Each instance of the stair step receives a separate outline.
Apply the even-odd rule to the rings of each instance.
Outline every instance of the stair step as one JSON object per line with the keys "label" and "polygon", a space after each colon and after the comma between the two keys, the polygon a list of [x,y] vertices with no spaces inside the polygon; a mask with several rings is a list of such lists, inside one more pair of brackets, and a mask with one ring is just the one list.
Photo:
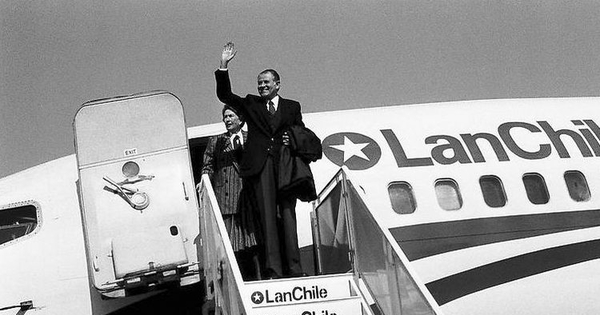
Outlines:
{"label": "stair step", "polygon": [[324,301],[346,298],[355,295],[351,289],[352,274],[343,274],[341,275],[333,275],[309,277],[279,279],[249,282],[245,282],[242,298],[249,299],[249,304],[256,308],[268,306],[295,304],[311,302]]}
{"label": "stair step", "polygon": [[280,305],[266,306],[254,308],[251,314],[262,315],[357,315],[362,314],[361,298],[357,296],[323,301],[316,301],[304,303],[299,303],[287,305]]}

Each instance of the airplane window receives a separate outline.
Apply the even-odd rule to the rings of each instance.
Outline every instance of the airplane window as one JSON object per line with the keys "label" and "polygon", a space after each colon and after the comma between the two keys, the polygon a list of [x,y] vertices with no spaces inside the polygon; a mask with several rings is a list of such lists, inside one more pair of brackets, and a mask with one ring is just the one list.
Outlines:
{"label": "airplane window", "polygon": [[460,192],[457,184],[454,180],[450,179],[439,179],[435,184],[435,190],[437,197],[438,203],[442,209],[447,210],[459,210],[462,206],[462,200]]}
{"label": "airplane window", "polygon": [[483,194],[484,200],[488,206],[493,207],[503,207],[506,203],[506,197],[501,180],[497,177],[492,175],[487,175],[481,177],[479,181],[481,189]]}
{"label": "airplane window", "polygon": [[564,173],[564,177],[570,196],[573,200],[578,202],[587,201],[591,198],[591,194],[585,177],[581,172],[577,171],[568,171]]}
{"label": "airplane window", "polygon": [[0,207],[0,246],[15,240],[33,232],[38,224],[37,207],[31,204],[16,206],[9,206],[4,208]]}
{"label": "airplane window", "polygon": [[549,200],[549,196],[547,188],[544,179],[540,174],[534,173],[523,174],[523,181],[527,195],[527,196],[531,203],[536,204],[546,204]]}
{"label": "airplane window", "polygon": [[416,208],[416,203],[413,194],[412,187],[408,183],[404,182],[392,182],[388,187],[388,191],[390,198],[393,210],[397,213],[402,214],[409,214],[414,212]]}

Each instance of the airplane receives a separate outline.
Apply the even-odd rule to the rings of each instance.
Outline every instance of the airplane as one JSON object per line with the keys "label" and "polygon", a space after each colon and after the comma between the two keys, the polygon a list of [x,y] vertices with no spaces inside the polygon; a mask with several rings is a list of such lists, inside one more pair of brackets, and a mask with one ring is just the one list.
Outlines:
{"label": "airplane", "polygon": [[[597,296],[600,290],[600,181],[600,111],[596,108],[600,98],[568,98],[496,99],[376,107],[303,114],[304,123],[322,139],[323,159],[311,164],[317,190],[322,192],[314,203],[298,203],[299,241],[303,251],[303,264],[315,283],[265,296],[265,300],[240,303],[277,303],[284,300],[319,299],[329,278],[318,278],[329,273],[342,273],[382,263],[395,266],[393,275],[375,272],[356,275],[371,294],[363,314],[391,314],[417,300],[425,306],[407,310],[401,314],[592,314],[600,308]],[[101,223],[90,223],[84,171],[90,168],[77,152],[0,179],[0,272],[3,284],[0,293],[0,314],[57,314],[200,313],[210,278],[215,286],[227,278],[222,264],[186,282],[180,276],[173,287],[150,281],[138,291],[125,287],[127,272],[121,272],[121,282],[108,280],[110,273],[99,281],[95,274],[93,249],[108,245],[102,241],[90,242],[90,226],[103,228]],[[129,183],[116,175],[97,176],[99,194],[140,217],[149,212],[159,195],[150,187],[168,175],[168,163],[159,162],[151,172],[133,175],[140,183]],[[108,131],[122,156],[118,160],[119,167],[139,157],[152,159],[122,138],[134,135],[146,116],[137,110],[140,120],[122,123],[119,131],[88,120],[74,129],[89,127],[88,143],[98,156],[112,148],[92,146],[94,136]],[[202,155],[209,138],[226,130],[221,123],[183,129],[187,142],[171,146],[170,154],[181,148],[189,151],[189,167],[194,183],[207,184],[200,174]],[[153,251],[168,251],[167,258],[197,255],[210,245],[209,235],[198,245],[173,252],[170,241],[140,241],[130,222],[132,239],[127,240],[128,231],[113,229],[109,234],[123,235],[125,248],[143,256],[149,252],[134,247],[137,241]],[[150,97],[178,100],[168,92],[151,92],[85,103],[93,105]],[[186,194],[204,214],[210,206],[211,187],[207,187],[198,195]],[[319,214],[342,206],[342,199],[354,205],[350,215],[336,214],[337,218],[318,218]],[[378,296],[376,286],[396,283],[400,289]],[[383,249],[368,237],[379,235],[390,241]],[[198,221],[204,226],[219,220],[209,212]],[[296,314],[345,314],[327,309],[320,312],[307,310]],[[260,293],[256,287],[237,290],[241,296]],[[148,192],[150,207],[142,195],[138,201],[131,199],[139,192]],[[350,199],[334,195],[339,187],[350,195]],[[92,161],[90,165],[103,167],[111,163]],[[110,257],[103,263],[116,266],[116,258]],[[107,111],[113,119],[120,115],[114,109]],[[126,260],[118,268],[134,268]],[[324,232],[314,231],[313,227],[325,228]],[[352,240],[359,235],[368,241]],[[258,287],[270,284],[258,281]]]}

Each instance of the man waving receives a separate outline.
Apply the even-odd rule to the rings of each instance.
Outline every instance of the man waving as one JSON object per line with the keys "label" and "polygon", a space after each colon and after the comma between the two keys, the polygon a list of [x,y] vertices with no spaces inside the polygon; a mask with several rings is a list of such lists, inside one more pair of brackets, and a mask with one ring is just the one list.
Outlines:
{"label": "man waving", "polygon": [[280,81],[279,73],[272,69],[267,69],[258,74],[257,81],[258,95],[248,95],[241,97],[232,92],[227,65],[236,55],[233,43],[229,42],[223,47],[219,69],[215,73],[218,99],[236,109],[245,117],[248,128],[247,144],[245,145],[240,165],[241,176],[247,178],[254,191],[258,207],[257,212],[261,225],[264,248],[262,260],[264,278],[277,278],[283,276],[298,276],[303,275],[298,245],[295,209],[296,199],[279,195],[277,189],[277,177],[280,151],[283,145],[289,145],[289,137],[286,132],[292,126],[296,125],[304,127],[300,104],[296,101],[279,97]]}

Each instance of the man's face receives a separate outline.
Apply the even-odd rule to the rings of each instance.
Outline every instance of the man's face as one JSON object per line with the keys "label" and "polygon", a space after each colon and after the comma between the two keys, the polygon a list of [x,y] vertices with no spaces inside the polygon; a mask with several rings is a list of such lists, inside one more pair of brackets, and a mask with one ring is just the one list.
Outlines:
{"label": "man's face", "polygon": [[260,96],[264,99],[270,100],[274,98],[278,94],[279,86],[279,82],[275,82],[272,73],[268,72],[259,75],[257,80],[258,86],[258,92]]}
{"label": "man's face", "polygon": [[242,124],[240,119],[238,115],[237,115],[232,111],[228,109],[224,111],[223,117],[223,121],[228,132],[233,133],[237,133],[240,129]]}

